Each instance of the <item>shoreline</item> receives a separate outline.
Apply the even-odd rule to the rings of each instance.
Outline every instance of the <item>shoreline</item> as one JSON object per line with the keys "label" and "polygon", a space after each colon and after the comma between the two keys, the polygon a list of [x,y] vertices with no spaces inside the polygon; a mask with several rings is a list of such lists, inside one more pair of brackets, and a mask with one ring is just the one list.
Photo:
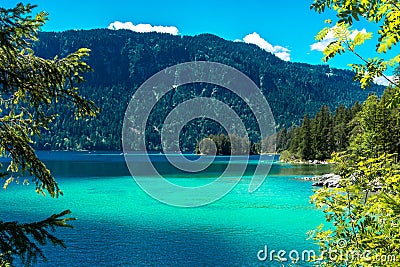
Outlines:
{"label": "shoreline", "polygon": [[286,161],[280,160],[280,162],[285,163],[287,163],[295,165],[330,165],[334,164],[329,162],[330,161],[320,160],[310,160],[306,161],[298,160],[292,160]]}

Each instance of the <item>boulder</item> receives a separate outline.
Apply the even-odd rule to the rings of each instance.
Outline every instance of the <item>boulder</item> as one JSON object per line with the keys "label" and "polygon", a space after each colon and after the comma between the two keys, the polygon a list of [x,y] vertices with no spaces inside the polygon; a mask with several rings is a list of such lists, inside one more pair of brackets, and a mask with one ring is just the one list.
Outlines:
{"label": "boulder", "polygon": [[340,187],[340,182],[341,178],[340,175],[337,175],[333,173],[329,173],[331,174],[327,174],[320,176],[316,176],[316,182],[311,185],[313,186],[317,186],[321,187],[323,186],[325,187],[336,188]]}

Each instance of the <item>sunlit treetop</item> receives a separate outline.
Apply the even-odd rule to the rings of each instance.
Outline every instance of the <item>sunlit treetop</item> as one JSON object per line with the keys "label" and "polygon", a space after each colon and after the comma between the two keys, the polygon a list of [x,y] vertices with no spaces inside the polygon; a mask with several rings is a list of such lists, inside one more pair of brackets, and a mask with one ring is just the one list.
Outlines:
{"label": "sunlit treetop", "polygon": [[[388,59],[383,59],[383,55],[390,50],[395,51],[400,38],[400,0],[315,0],[310,8],[322,14],[327,9],[335,10],[337,17],[336,23],[331,20],[325,21],[330,25],[321,30],[316,37],[317,40],[323,40],[330,33],[335,37],[323,52],[324,54],[323,60],[327,61],[337,55],[348,51],[353,53],[363,61],[363,64],[350,64],[356,73],[355,79],[360,80],[362,88],[369,86],[377,77],[384,77],[388,82],[392,86],[400,89],[399,70],[400,54],[395,52],[396,55]],[[379,25],[379,30],[377,31],[378,41],[376,45],[377,57],[371,58],[367,58],[357,53],[356,48],[361,45],[367,40],[372,39],[373,34],[370,32],[362,32],[352,29],[353,22],[361,19],[365,19],[367,22]],[[383,73],[390,67],[396,68],[394,77],[389,77]],[[400,94],[398,91],[394,98],[400,99]]]}

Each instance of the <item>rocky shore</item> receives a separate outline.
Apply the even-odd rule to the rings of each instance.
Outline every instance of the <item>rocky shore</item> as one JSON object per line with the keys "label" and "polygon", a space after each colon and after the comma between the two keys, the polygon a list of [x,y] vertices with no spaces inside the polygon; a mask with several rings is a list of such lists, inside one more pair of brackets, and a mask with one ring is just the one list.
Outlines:
{"label": "rocky shore", "polygon": [[336,188],[340,187],[340,184],[341,176],[333,173],[328,173],[330,174],[325,174],[320,176],[306,177],[300,178],[301,180],[308,181],[315,181],[312,185],[312,186],[325,187]]}
{"label": "rocky shore", "polygon": [[[311,186],[322,187],[337,188],[341,187],[340,182],[342,178],[340,177],[342,176],[332,173],[328,173],[330,174],[319,175],[321,176],[303,177],[298,179],[300,180],[307,181],[316,181]],[[374,182],[373,184],[372,190],[369,191],[375,192],[380,190],[384,186],[380,183],[378,182]]]}
{"label": "rocky shore", "polygon": [[295,159],[291,159],[291,160],[284,161],[286,160],[279,160],[283,163],[297,164],[302,165],[323,165],[330,164],[329,162],[320,160],[312,160],[304,161]]}

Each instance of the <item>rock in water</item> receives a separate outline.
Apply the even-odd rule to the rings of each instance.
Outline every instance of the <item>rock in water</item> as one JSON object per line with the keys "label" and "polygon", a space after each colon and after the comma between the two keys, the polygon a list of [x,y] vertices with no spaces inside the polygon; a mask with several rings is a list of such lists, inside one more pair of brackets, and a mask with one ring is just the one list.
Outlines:
{"label": "rock in water", "polygon": [[320,176],[316,176],[317,182],[313,183],[312,186],[317,186],[321,187],[321,186],[333,188],[337,188],[340,187],[341,176],[333,173],[329,173],[331,174],[327,174]]}

